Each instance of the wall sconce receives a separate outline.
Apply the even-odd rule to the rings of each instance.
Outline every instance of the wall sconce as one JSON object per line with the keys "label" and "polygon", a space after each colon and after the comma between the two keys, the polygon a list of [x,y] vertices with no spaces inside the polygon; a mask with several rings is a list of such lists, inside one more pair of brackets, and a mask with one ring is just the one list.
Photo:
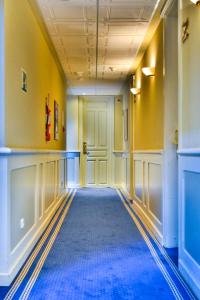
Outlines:
{"label": "wall sconce", "polygon": [[148,77],[153,76],[155,76],[155,67],[146,67],[142,68],[142,71],[144,75]]}
{"label": "wall sconce", "polygon": [[191,0],[191,2],[198,6],[200,6],[200,0]]}
{"label": "wall sconce", "polygon": [[141,90],[140,88],[131,88],[130,91],[131,91],[133,95],[137,95],[140,94]]}

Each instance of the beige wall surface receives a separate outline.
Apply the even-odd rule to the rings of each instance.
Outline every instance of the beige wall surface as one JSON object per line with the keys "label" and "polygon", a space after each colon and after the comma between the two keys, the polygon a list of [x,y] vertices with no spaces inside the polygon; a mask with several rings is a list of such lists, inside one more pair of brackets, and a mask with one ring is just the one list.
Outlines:
{"label": "beige wall surface", "polygon": [[[5,48],[6,58],[5,73],[6,79],[5,94],[6,106],[5,110],[6,122],[6,133],[5,142],[8,147],[40,149],[65,149],[65,134],[62,130],[61,122],[62,112],[65,114],[65,82],[64,77],[59,70],[54,58],[49,48],[38,23],[27,1],[23,0],[17,1],[5,0],[5,31],[6,37]],[[47,143],[45,140],[45,97],[50,93],[51,121],[52,125],[51,130],[51,141]],[[53,124],[54,126],[54,115],[53,111],[54,103],[54,99],[59,103],[59,140],[54,142]],[[28,92],[24,93],[21,89],[21,69],[26,70],[28,81]]]}
{"label": "beige wall surface", "polygon": [[[140,65],[139,66],[136,73],[136,86],[141,88],[141,94],[137,96],[136,102],[134,105],[134,112],[133,116],[134,120],[134,150],[144,150],[163,149],[163,142],[164,98],[163,92],[164,88],[163,79],[163,22],[161,22],[157,29],[151,42],[145,53]],[[155,67],[155,77],[145,77],[141,72],[142,67],[151,67],[149,66]]]}

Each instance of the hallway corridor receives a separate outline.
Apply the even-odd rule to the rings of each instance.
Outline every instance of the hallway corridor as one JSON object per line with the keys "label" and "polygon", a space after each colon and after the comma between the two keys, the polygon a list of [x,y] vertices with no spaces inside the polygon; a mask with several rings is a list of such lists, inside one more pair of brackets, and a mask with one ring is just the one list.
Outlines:
{"label": "hallway corridor", "polygon": [[84,188],[76,191],[71,191],[67,199],[54,216],[47,229],[13,283],[9,288],[0,287],[0,299],[34,299],[41,300],[46,299],[50,300],[57,299],[83,300],[98,299],[104,300],[125,299],[131,300],[136,299],[160,299],[164,300],[177,299],[196,299],[178,274],[176,267],[165,251],[150,235],[134,213],[125,197],[120,191],[108,188],[102,189],[94,189]]}

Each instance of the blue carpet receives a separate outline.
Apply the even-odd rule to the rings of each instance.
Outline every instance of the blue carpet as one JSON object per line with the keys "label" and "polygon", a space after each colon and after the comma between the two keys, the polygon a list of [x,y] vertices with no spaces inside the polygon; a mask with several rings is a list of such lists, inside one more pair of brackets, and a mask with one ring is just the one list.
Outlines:
{"label": "blue carpet", "polygon": [[[58,219],[25,278],[10,298],[5,296],[14,287],[15,282],[8,288],[0,288],[0,299],[26,299],[49,300],[53,299],[86,300],[98,299],[105,300],[160,299],[164,300],[177,299],[195,299],[185,284],[177,276],[159,246],[141,224],[149,242],[156,253],[153,257],[141,233],[125,208],[116,191],[112,189],[90,189],[84,188],[77,192],[66,217],[51,249],[40,271],[37,272],[39,265],[50,241],[54,234],[59,221]],[[125,198],[121,195],[127,206],[132,210]],[[63,214],[65,207],[60,214]]]}

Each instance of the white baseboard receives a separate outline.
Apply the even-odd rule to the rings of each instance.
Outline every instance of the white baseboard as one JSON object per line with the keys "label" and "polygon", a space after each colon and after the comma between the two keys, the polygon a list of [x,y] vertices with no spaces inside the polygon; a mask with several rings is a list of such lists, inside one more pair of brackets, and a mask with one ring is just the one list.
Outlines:
{"label": "white baseboard", "polygon": [[121,189],[123,193],[128,200],[132,202],[133,201],[133,197],[132,199],[130,192],[123,186]]}
{"label": "white baseboard", "polygon": [[133,199],[133,203],[132,205],[134,210],[141,220],[145,226],[146,227],[147,227],[159,242],[163,245],[163,237],[161,233],[158,229],[153,223],[145,212],[138,204],[135,199],[134,201]]}
{"label": "white baseboard", "polygon": [[59,199],[53,206],[50,211],[48,215],[41,225],[38,227],[33,236],[31,231],[29,235],[33,237],[31,237],[27,244],[21,245],[23,249],[23,250],[17,258],[14,264],[11,268],[8,273],[0,273],[0,286],[9,286],[23,265],[30,254],[34,247],[45,230],[56,211],[59,207],[64,199],[67,195],[67,193],[63,195],[59,198]]}
{"label": "white baseboard", "polygon": [[200,287],[196,280],[195,279],[193,275],[189,270],[182,260],[179,259],[179,270],[182,274],[182,275],[192,290],[193,292],[197,297],[197,299],[200,299]]}
{"label": "white baseboard", "polygon": [[78,189],[82,187],[80,184],[68,184],[67,188],[68,186],[68,189]]}

